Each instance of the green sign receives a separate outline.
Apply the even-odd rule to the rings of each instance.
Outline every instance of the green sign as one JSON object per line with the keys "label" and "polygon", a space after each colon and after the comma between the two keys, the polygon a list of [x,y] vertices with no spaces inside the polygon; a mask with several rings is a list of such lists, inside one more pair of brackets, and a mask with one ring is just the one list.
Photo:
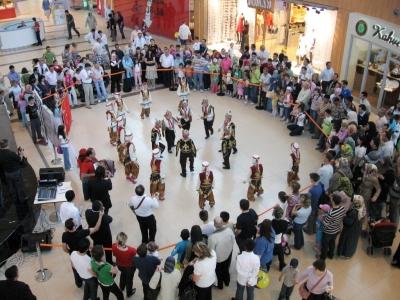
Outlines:
{"label": "green sign", "polygon": [[367,23],[363,20],[359,20],[356,24],[355,29],[357,34],[361,36],[365,35],[368,29]]}

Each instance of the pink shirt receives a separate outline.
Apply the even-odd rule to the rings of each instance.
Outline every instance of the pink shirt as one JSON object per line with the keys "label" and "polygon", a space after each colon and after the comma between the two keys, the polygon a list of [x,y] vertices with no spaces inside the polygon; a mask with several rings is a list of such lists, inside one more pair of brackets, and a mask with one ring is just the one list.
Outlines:
{"label": "pink shirt", "polygon": [[298,282],[302,282],[306,279],[306,285],[308,290],[312,293],[318,295],[320,295],[326,292],[327,287],[329,286],[333,287],[333,274],[328,270],[326,270],[326,274],[325,275],[320,282],[316,285],[316,284],[321,278],[322,277],[316,275],[314,271],[314,267],[313,266],[309,266],[306,270],[297,277],[296,281]]}
{"label": "pink shirt", "polygon": [[228,57],[227,57],[222,60],[220,65],[223,72],[223,73],[227,73],[229,72],[232,65],[232,62],[230,58]]}

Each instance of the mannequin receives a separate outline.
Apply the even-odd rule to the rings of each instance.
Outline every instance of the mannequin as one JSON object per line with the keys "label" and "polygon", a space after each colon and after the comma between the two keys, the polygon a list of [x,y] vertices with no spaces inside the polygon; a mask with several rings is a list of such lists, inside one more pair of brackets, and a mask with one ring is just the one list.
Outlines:
{"label": "mannequin", "polygon": [[236,30],[237,45],[238,43],[239,45],[242,41],[242,35],[244,27],[244,17],[243,13],[241,13],[238,19]]}

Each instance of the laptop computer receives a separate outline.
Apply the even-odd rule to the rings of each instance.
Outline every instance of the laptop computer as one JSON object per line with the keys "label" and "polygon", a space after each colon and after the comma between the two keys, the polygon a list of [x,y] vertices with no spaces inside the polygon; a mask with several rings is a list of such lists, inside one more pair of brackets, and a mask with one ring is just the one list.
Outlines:
{"label": "laptop computer", "polygon": [[51,200],[56,198],[57,190],[57,179],[51,179],[47,180],[39,180],[38,191],[38,200],[40,201],[44,201]]}

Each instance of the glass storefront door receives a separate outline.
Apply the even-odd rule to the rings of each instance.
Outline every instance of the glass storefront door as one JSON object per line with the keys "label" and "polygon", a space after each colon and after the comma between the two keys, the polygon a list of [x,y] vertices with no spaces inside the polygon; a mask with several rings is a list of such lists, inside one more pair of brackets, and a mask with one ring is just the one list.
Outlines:
{"label": "glass storefront door", "polygon": [[352,90],[354,95],[358,96],[364,88],[363,83],[364,72],[365,74],[368,63],[367,65],[368,60],[367,60],[369,53],[368,54],[369,43],[357,38],[353,38],[350,58],[349,59],[347,75],[347,79],[349,83],[349,86]]}

